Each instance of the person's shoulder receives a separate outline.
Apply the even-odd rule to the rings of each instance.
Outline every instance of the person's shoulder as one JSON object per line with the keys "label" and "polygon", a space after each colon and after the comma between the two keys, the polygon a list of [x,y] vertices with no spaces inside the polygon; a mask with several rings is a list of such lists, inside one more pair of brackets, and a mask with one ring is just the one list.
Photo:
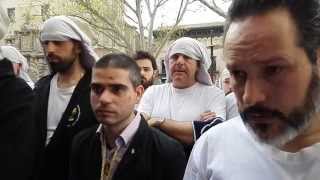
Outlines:
{"label": "person's shoulder", "polygon": [[98,125],[94,125],[94,126],[87,128],[81,131],[74,137],[73,144],[75,145],[79,145],[84,143],[87,144],[87,142],[94,140],[97,138],[98,134],[96,131],[97,131]]}
{"label": "person's shoulder", "polygon": [[149,89],[154,90],[158,90],[167,89],[171,86],[170,85],[169,83],[165,83],[163,84],[153,85],[149,87],[148,87],[147,91]]}
{"label": "person's shoulder", "polygon": [[153,85],[149,87],[145,90],[145,94],[158,94],[163,93],[170,89],[170,84],[168,83],[164,83],[166,84],[154,85]]}
{"label": "person's shoulder", "polygon": [[40,88],[44,85],[50,83],[51,80],[53,76],[53,74],[48,74],[50,75],[47,75],[39,79],[35,84],[35,89],[39,89]]}
{"label": "person's shoulder", "polygon": [[224,95],[223,90],[222,90],[214,85],[204,85],[199,83],[199,84],[198,88],[201,89],[205,90],[207,93],[213,94],[217,94]]}
{"label": "person's shoulder", "polygon": [[237,99],[236,98],[235,94],[236,93],[233,92],[229,93],[227,96],[226,94],[226,99],[233,100]]}

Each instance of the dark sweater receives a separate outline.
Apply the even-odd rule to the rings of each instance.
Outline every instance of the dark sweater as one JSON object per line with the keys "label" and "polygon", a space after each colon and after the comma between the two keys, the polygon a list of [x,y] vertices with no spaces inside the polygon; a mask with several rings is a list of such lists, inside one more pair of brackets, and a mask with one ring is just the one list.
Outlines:
{"label": "dark sweater", "polygon": [[[144,119],[142,119],[139,126],[138,130],[134,136],[127,150],[114,173],[113,180],[126,180],[130,179],[145,180],[179,180],[183,178],[183,176],[186,164],[186,159],[182,145],[175,140],[169,137],[158,130],[148,126]],[[101,145],[98,134],[96,132],[97,126],[84,131],[76,136],[73,143],[70,165],[71,165],[70,169],[71,171],[69,180],[99,180],[101,171]]]}
{"label": "dark sweater", "polygon": [[15,76],[13,72],[13,68],[11,62],[7,60],[0,60],[0,159],[1,179],[24,180],[31,179],[31,176],[34,169],[34,165],[36,138],[35,138],[37,129],[35,127],[35,123],[33,115],[32,104],[33,98],[34,100],[33,92],[25,81]]}

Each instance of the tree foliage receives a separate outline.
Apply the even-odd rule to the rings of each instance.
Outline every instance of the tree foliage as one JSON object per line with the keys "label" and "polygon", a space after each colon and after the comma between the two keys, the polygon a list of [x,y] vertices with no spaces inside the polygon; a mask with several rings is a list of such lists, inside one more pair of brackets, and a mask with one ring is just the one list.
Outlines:
{"label": "tree foliage", "polygon": [[178,8],[175,22],[171,29],[156,43],[154,41],[153,32],[159,9],[165,5],[170,0],[70,0],[68,1],[56,0],[50,3],[56,5],[50,5],[51,9],[55,15],[60,14],[64,14],[77,17],[88,23],[93,29],[98,40],[97,39],[98,46],[102,47],[110,51],[123,51],[130,54],[135,52],[137,50],[146,50],[153,53],[157,56],[171,36],[175,34],[176,28],[182,19],[187,9],[190,0],[180,0],[179,10]]}

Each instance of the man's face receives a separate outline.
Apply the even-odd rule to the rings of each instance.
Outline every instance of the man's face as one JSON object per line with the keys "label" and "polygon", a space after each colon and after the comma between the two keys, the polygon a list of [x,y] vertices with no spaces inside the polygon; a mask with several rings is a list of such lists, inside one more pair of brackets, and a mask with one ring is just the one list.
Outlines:
{"label": "man's face", "polygon": [[143,92],[143,88],[141,85],[135,88],[132,84],[129,78],[129,72],[126,70],[118,68],[94,68],[93,73],[91,87],[91,105],[97,119],[101,123],[108,126],[120,126],[124,123],[128,122],[129,117],[131,116],[134,110],[134,106],[139,100]]}
{"label": "man's face", "polygon": [[179,88],[181,89],[191,87],[196,81],[196,75],[198,68],[197,61],[185,55],[181,54],[175,54],[170,57],[169,64],[170,75],[171,75],[173,85],[175,88]]}
{"label": "man's face", "polygon": [[46,41],[42,43],[44,48],[45,54],[48,61],[49,65],[53,72],[58,72],[63,73],[69,70],[79,56],[80,51],[80,47],[73,42],[74,41],[68,40],[70,41]]}
{"label": "man's face", "polygon": [[246,125],[250,131],[254,132],[261,141],[280,147],[287,143],[309,127],[310,119],[314,116],[314,111],[317,103],[319,103],[319,96],[317,92],[319,89],[319,78],[316,72],[317,70],[312,71],[312,66],[303,48],[297,46],[298,42],[296,32],[296,28],[291,18],[286,10],[281,9],[277,9],[263,15],[249,17],[232,23],[226,36],[224,48],[225,57],[227,62],[227,66],[231,74],[231,85],[236,95],[241,116]]}
{"label": "man's face", "polygon": [[225,78],[223,81],[223,89],[225,94],[227,94],[231,92],[232,91],[231,88],[230,78],[228,77],[229,78]]}
{"label": "man's face", "polygon": [[155,70],[153,69],[151,61],[148,59],[138,59],[140,60],[136,60],[136,62],[140,68],[140,72],[142,77],[143,85],[145,89],[152,85],[156,74]]}

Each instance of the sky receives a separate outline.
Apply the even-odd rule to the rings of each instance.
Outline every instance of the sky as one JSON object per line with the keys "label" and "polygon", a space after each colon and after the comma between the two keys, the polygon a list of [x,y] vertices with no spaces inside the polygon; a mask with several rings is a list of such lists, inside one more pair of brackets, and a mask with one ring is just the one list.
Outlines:
{"label": "sky", "polygon": [[[216,14],[214,12],[198,2],[195,2],[188,6],[188,9],[185,14],[180,24],[183,25],[191,24],[206,23],[219,22],[224,21],[224,18],[223,18]],[[159,8],[159,10],[157,14],[154,26],[154,30],[161,26],[169,26],[174,24],[175,22],[176,16],[177,16],[181,0],[169,0],[166,4]],[[230,3],[223,2],[227,0],[215,0],[219,7],[220,7],[225,11],[227,11],[227,9]],[[144,23],[146,26],[145,22],[149,22],[149,18],[146,9],[144,9],[142,15]],[[127,2],[134,6],[134,0],[128,0]],[[127,11],[131,17],[134,17],[129,11]],[[129,22],[129,24],[133,25],[135,24],[133,24]],[[207,0],[210,1],[212,0]]]}
{"label": "sky", "polygon": [[[195,2],[188,6],[188,9],[183,18],[181,24],[193,24],[202,23],[219,22],[224,21],[224,18],[223,18],[212,11],[200,3],[199,2]],[[160,9],[155,26],[158,27],[162,25],[169,25],[174,23],[176,18],[178,9],[181,1],[179,0],[169,0],[167,4],[163,7]],[[225,11],[227,11],[227,9],[230,3],[224,3],[224,2],[220,0],[216,0],[216,1],[221,8]]]}

